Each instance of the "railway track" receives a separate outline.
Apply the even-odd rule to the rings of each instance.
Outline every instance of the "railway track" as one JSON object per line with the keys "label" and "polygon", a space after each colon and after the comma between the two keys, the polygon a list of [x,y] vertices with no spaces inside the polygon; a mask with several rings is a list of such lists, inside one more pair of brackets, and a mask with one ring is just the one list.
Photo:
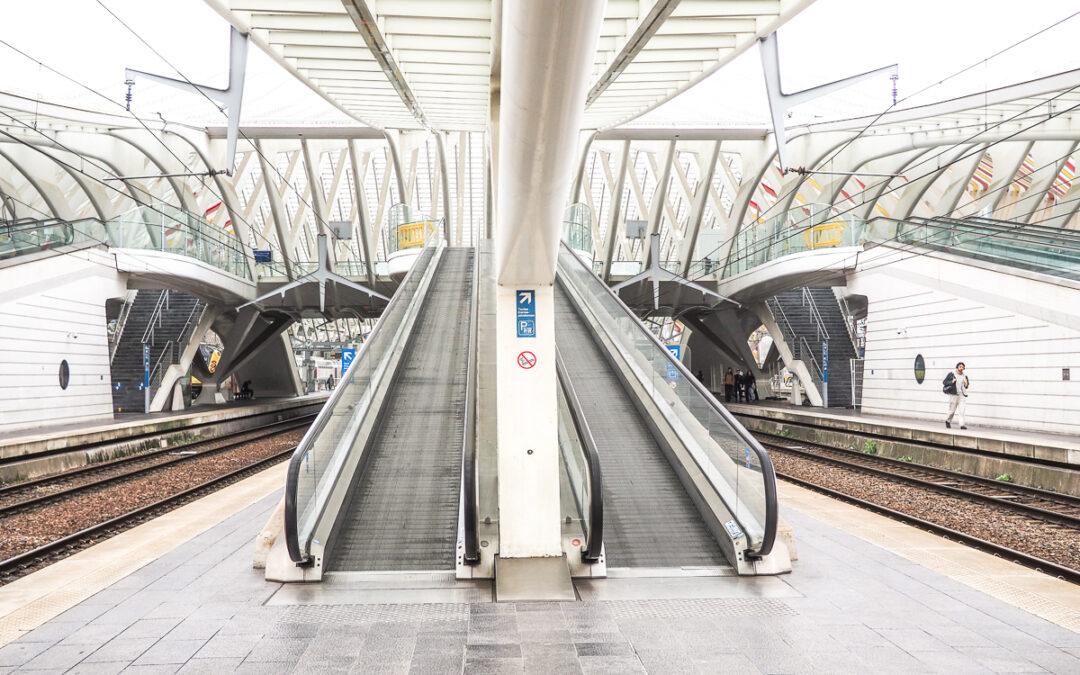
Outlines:
{"label": "railway track", "polygon": [[[774,456],[789,457],[821,467],[829,467],[974,503],[1005,513],[1007,517],[1037,521],[1041,532],[1064,537],[1080,537],[1080,499],[1036,489],[908,463],[903,461],[803,442],[794,442],[783,437],[757,433],[758,437]],[[953,527],[871,499],[862,498],[830,483],[822,471],[815,481],[777,466],[777,475],[788,481],[914,525],[1054,576],[1080,584],[1080,565],[1072,566],[1046,559],[1027,550],[1020,550],[993,537],[981,536],[970,529]]]}
{"label": "railway track", "polygon": [[211,455],[224,453],[249,443],[308,426],[316,417],[312,414],[288,420],[278,421],[240,432],[230,437],[213,439],[147,452],[89,465],[60,473],[0,487],[0,518],[2,518],[89,490],[95,489],[148,474],[166,467],[188,462]]}
{"label": "railway track", "polygon": [[[76,483],[41,496],[18,500],[0,509],[0,521],[5,524],[3,536],[17,537],[8,541],[8,558],[0,561],[0,586],[68,556],[75,552],[289,458],[295,449],[296,440],[276,438],[310,425],[310,419],[299,418],[240,433],[211,449],[172,457],[165,456],[177,452],[176,447],[156,454],[163,460],[152,465],[124,470],[125,461],[116,460],[111,469],[121,468],[121,473],[96,479],[92,475],[100,466],[76,470]],[[47,530],[49,538],[56,535],[45,525],[56,508],[84,514],[81,528],[74,532],[57,527],[63,535],[39,545],[42,529]],[[87,504],[97,500],[115,500],[116,490],[123,490],[132,507],[118,514],[115,508],[98,523],[85,516]],[[25,550],[18,550],[20,530],[37,527],[37,545]],[[34,482],[45,483],[71,477],[64,473]],[[254,455],[253,460],[236,467],[236,461],[249,459],[244,454]],[[147,459],[144,455],[125,459],[133,462]],[[191,476],[208,478],[192,485]],[[288,440],[288,448],[277,450],[282,440]],[[191,473],[183,480],[176,480],[177,473]],[[176,490],[164,497],[157,496],[171,489]],[[154,481],[154,474],[159,474],[160,486]],[[26,490],[25,484],[10,487]],[[90,508],[95,517],[98,513],[97,508]],[[270,454],[257,456],[268,449]],[[260,449],[259,443],[270,444]],[[204,459],[201,464],[190,464]]]}

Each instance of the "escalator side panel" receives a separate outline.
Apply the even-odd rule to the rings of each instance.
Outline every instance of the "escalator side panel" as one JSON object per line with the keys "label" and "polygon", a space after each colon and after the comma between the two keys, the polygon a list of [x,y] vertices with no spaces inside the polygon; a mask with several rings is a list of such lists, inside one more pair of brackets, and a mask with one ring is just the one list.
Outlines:
{"label": "escalator side panel", "polygon": [[604,539],[608,567],[665,567],[726,565],[727,561],[675,471],[582,318],[575,310],[567,291],[556,284],[556,341],[586,415],[598,449],[603,473],[604,511]]}
{"label": "escalator side panel", "polygon": [[334,571],[454,570],[459,502],[462,441],[464,430],[473,251],[469,249],[447,249],[429,291],[430,296],[418,319],[413,338],[399,370],[359,484],[337,530],[327,569]]}

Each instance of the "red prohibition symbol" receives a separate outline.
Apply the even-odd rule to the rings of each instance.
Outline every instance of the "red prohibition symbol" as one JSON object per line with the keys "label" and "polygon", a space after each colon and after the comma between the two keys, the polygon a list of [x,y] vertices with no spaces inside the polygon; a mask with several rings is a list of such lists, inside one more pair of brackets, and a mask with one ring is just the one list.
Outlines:
{"label": "red prohibition symbol", "polygon": [[534,353],[530,351],[521,351],[517,357],[517,363],[520,368],[527,370],[533,368],[536,364],[537,359]]}

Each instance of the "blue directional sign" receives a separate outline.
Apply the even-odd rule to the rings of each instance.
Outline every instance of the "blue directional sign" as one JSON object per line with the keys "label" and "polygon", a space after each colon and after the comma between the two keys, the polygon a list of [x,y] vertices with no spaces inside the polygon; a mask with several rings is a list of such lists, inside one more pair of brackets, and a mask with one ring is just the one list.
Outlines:
{"label": "blue directional sign", "polygon": [[356,355],[356,348],[342,348],[341,353],[341,371],[342,377],[346,373],[354,360]]}
{"label": "blue directional sign", "polygon": [[255,263],[272,263],[272,250],[267,250],[253,249],[253,255]]}
{"label": "blue directional sign", "polygon": [[518,338],[536,338],[536,295],[534,290],[516,290],[516,329]]}
{"label": "blue directional sign", "polygon": [[144,389],[148,389],[150,385],[150,345],[143,343],[143,385]]}
{"label": "blue directional sign", "polygon": [[[678,377],[678,369],[674,364],[668,363],[666,367],[667,369],[666,378],[670,381],[675,381]],[[681,345],[666,345],[669,352],[674,356],[676,360],[681,361]]]}

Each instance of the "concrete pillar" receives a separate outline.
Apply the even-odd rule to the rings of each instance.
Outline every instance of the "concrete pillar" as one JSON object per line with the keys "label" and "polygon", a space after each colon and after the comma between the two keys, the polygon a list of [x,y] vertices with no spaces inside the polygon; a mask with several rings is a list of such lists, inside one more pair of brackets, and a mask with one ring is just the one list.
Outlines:
{"label": "concrete pillar", "polygon": [[557,557],[562,555],[560,514],[553,286],[563,210],[571,188],[587,90],[605,3],[595,0],[507,0],[502,3],[502,46],[500,112],[498,122],[496,265],[496,345],[500,559]]}

